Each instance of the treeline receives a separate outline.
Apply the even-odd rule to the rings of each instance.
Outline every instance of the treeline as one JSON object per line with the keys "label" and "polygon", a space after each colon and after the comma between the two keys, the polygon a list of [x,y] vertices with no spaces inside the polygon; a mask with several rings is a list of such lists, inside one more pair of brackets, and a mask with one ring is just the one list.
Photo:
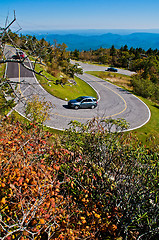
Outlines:
{"label": "treeline", "polygon": [[133,76],[131,82],[133,87],[133,91],[137,94],[142,96],[146,98],[149,98],[155,101],[159,102],[159,49],[152,50],[151,48],[146,51],[141,48],[136,48],[136,49],[132,47],[128,49],[127,45],[117,50],[113,45],[110,49],[100,48],[96,50],[85,51],[81,51],[76,50],[70,53],[72,59],[95,62],[101,64],[105,64],[120,68],[125,68],[136,72],[137,74]]}

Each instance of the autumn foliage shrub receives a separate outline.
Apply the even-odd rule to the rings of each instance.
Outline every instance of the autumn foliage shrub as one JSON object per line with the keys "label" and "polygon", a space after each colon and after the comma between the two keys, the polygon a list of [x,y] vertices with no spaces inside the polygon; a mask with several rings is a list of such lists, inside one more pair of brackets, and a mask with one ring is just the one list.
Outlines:
{"label": "autumn foliage shrub", "polygon": [[[31,125],[25,131],[19,123],[13,123],[8,120],[2,122],[0,129],[0,235],[1,239],[97,239],[150,239],[151,236],[156,236],[158,220],[157,177],[157,155],[140,146],[136,148],[130,145],[130,139],[126,139],[120,134],[105,130],[103,124],[97,120],[93,120],[86,125],[82,125],[78,123],[72,123],[70,130],[66,131],[65,135],[59,138],[46,132],[39,132],[38,127]],[[116,124],[117,128],[124,128],[125,123],[118,121],[103,122],[109,127]]]}

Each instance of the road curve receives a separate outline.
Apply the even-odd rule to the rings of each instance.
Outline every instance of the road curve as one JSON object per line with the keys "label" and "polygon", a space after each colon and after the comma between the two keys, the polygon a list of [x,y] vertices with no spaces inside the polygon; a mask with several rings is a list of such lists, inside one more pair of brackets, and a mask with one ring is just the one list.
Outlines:
{"label": "road curve", "polygon": [[[57,98],[51,95],[42,88],[34,76],[27,77],[27,73],[24,73],[21,69],[18,63],[18,74],[23,74],[18,76],[14,75],[13,77],[9,75],[10,79],[21,83],[17,93],[21,96],[21,101],[16,104],[15,110],[19,112],[22,115],[24,115],[24,111],[26,100],[30,98],[34,94],[36,94],[48,101],[52,103],[53,106],[50,119],[45,124],[53,128],[62,130],[68,128],[68,125],[71,120],[76,120],[80,122],[85,123],[94,117],[103,118],[124,118],[130,125],[129,130],[135,129],[140,127],[148,122],[150,118],[150,112],[147,106],[139,99],[127,91],[123,90],[123,89],[101,79],[91,75],[85,73],[85,71],[92,69],[101,69],[101,66],[89,65],[85,66],[81,64],[84,70],[84,74],[77,76],[89,84],[97,91],[99,98],[98,106],[94,109],[82,109],[76,110],[67,108],[67,102],[63,100]],[[10,66],[9,64],[7,70],[10,74]]]}
{"label": "road curve", "polygon": [[[73,64],[78,63],[82,68],[84,72],[89,71],[104,71],[108,68],[103,66],[93,64],[89,64],[78,61],[71,60],[72,65]],[[122,69],[118,69],[118,73],[125,75],[130,76],[134,74],[136,74],[136,72],[131,71]]]}

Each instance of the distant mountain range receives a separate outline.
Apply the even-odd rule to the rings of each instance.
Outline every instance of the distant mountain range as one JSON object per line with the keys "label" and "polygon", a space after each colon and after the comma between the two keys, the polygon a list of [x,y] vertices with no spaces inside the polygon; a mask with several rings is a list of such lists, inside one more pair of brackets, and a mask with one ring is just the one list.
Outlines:
{"label": "distant mountain range", "polygon": [[159,33],[153,33],[135,32],[137,33],[125,34],[125,35],[113,33],[109,33],[93,35],[88,34],[88,35],[72,33],[70,34],[51,34],[53,33],[46,34],[40,33],[42,34],[36,33],[34,34],[38,40],[39,39],[44,38],[44,39],[52,44],[53,44],[55,39],[59,44],[65,43],[70,51],[72,51],[76,49],[81,51],[84,50],[91,50],[89,49],[95,50],[101,47],[105,48],[109,48],[113,45],[118,49],[122,46],[127,45],[129,49],[130,48],[132,47],[137,48],[142,48],[146,50],[150,48],[155,49],[159,49]]}

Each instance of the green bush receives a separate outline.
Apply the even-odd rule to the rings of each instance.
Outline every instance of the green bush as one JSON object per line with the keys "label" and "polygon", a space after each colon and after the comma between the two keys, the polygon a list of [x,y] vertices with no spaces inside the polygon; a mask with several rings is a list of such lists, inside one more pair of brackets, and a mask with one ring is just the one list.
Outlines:
{"label": "green bush", "polygon": [[134,76],[132,79],[131,83],[133,87],[133,89],[136,94],[146,98],[151,98],[155,97],[156,88],[155,84],[154,84],[148,79],[139,78]]}
{"label": "green bush", "polygon": [[[97,211],[100,215],[100,226],[96,234],[97,239],[107,239],[108,235],[112,239],[119,237],[123,239],[157,239],[159,212],[157,185],[158,185],[158,154],[147,149],[135,140],[133,140],[131,135],[125,137],[123,133],[116,131],[123,130],[127,127],[125,120],[115,120],[111,119],[102,121],[98,119],[94,119],[85,125],[77,122],[72,122],[70,128],[66,131],[62,141],[64,147],[74,152],[74,159],[71,159],[71,162],[63,166],[63,172],[67,173],[72,178],[74,183],[73,188],[69,188],[70,193],[72,194],[74,199],[78,199],[82,211],[86,211],[85,206],[80,200],[84,189],[86,190],[88,197],[90,203],[97,207]],[[109,224],[111,221],[111,231],[102,228],[106,222]]]}

